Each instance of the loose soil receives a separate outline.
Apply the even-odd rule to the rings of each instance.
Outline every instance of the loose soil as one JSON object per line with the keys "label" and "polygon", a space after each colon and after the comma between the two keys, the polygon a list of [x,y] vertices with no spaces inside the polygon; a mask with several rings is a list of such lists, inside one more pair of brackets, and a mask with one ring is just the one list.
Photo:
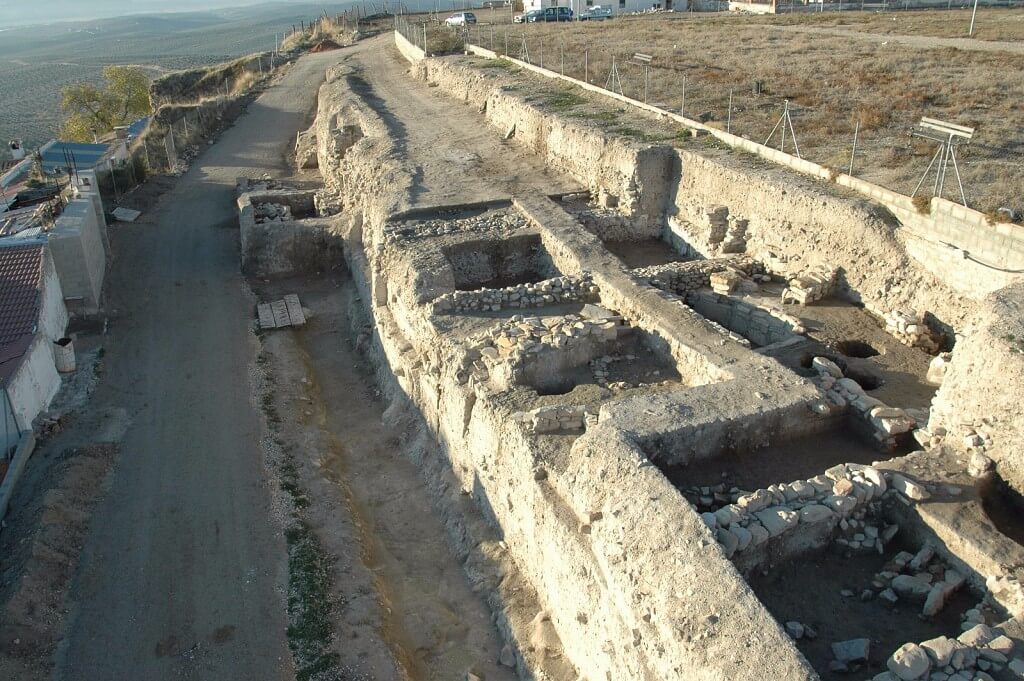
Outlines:
{"label": "loose soil", "polygon": [[834,465],[847,462],[867,464],[886,457],[879,450],[863,441],[859,436],[844,428],[804,437],[789,443],[771,446],[742,454],[725,454],[692,462],[688,464],[662,468],[669,480],[681,490],[696,486],[711,486],[722,483],[748,491],[764,488],[777,483],[787,483],[814,477]]}
{"label": "loose soil", "polygon": [[647,239],[638,241],[609,241],[603,242],[604,246],[614,255],[619,258],[627,268],[633,269],[665,264],[673,262],[683,261],[687,259],[670,245],[661,239]]}
{"label": "loose soil", "polygon": [[367,341],[369,329],[348,315],[359,304],[353,284],[346,274],[333,273],[315,277],[279,281],[258,286],[259,299],[272,299],[296,290],[309,313],[307,326],[263,335],[264,363],[272,386],[273,436],[280,448],[296,453],[299,483],[306,491],[302,515],[334,562],[332,593],[337,605],[333,615],[336,634],[332,647],[339,659],[339,668],[358,674],[358,678],[457,679],[471,671],[489,680],[513,680],[515,672],[496,664],[502,645],[483,600],[471,590],[461,562],[449,549],[446,523],[435,510],[419,469],[403,455],[405,428],[385,421],[386,404],[374,384],[372,364],[358,349]]}
{"label": "loose soil", "polygon": [[[847,556],[827,549],[788,560],[784,564],[770,568],[766,574],[757,573],[748,580],[756,595],[779,622],[796,621],[814,627],[818,638],[797,640],[797,646],[825,681],[844,681],[850,678],[868,678],[886,670],[885,660],[906,641],[923,641],[942,635],[957,637],[960,633],[960,615],[977,603],[966,589],[959,590],[936,617],[927,619],[920,616],[921,603],[901,602],[891,609],[876,599],[861,601],[858,594],[870,586],[872,578],[899,549],[917,550],[890,544],[884,557],[876,553]],[[871,641],[869,664],[856,674],[830,672],[828,666],[833,657],[830,643],[868,637]],[[855,595],[851,597],[841,595],[841,590],[851,590]]]}

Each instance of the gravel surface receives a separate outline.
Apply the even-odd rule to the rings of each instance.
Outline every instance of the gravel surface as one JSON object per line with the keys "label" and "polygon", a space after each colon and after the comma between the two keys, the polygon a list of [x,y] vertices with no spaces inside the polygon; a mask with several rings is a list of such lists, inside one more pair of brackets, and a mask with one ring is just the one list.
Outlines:
{"label": "gravel surface", "polygon": [[123,406],[130,418],[107,497],[96,513],[72,595],[69,631],[58,662],[57,679],[282,679],[294,676],[286,638],[286,552],[280,527],[272,518],[268,484],[258,442],[261,427],[250,389],[248,369],[255,358],[251,330],[253,301],[239,272],[234,197],[235,178],[282,169],[288,148],[313,106],[326,67],[344,56],[340,51],[304,57],[248,110],[137,223],[112,229],[114,260],[107,286],[112,319],[107,374],[95,393],[93,406]]}

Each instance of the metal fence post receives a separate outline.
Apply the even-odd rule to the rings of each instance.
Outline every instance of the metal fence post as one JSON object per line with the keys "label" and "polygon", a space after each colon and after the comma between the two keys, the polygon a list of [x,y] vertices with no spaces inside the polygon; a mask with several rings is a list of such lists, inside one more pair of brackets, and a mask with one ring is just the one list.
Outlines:
{"label": "metal fence post", "polygon": [[682,81],[682,91],[680,113],[681,116],[685,116],[686,87],[686,77],[684,74]]}
{"label": "metal fence post", "polygon": [[585,74],[584,72],[585,79],[584,77],[585,82],[589,83],[589,50],[585,49],[584,60]]}
{"label": "metal fence post", "polygon": [[859,131],[859,119],[855,126],[855,131],[848,173],[852,178],[854,169],[854,163],[858,139]]}
{"label": "metal fence post", "polygon": [[727,119],[727,132],[731,134],[732,105],[733,99],[733,91],[734,90],[730,89],[729,94],[728,112]]}

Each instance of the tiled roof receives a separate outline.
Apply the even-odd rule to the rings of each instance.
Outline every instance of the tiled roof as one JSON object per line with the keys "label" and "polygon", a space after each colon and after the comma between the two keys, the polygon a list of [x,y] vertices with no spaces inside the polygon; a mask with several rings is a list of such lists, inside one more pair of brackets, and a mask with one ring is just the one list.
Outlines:
{"label": "tiled roof", "polygon": [[0,385],[4,384],[17,366],[21,357],[28,349],[36,333],[42,298],[42,274],[44,246],[39,244],[12,246],[0,246]]}

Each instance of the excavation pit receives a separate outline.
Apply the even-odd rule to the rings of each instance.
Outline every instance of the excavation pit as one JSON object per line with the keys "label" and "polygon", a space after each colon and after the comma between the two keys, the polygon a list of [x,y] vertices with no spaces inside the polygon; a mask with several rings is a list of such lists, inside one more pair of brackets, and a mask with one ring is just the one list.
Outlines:
{"label": "excavation pit", "polygon": [[593,342],[582,343],[567,351],[551,351],[539,353],[525,362],[521,368],[520,384],[532,388],[541,396],[566,394],[581,386],[596,385],[618,390],[666,383],[680,383],[681,377],[667,351],[657,349],[649,334],[641,330],[622,326],[620,335],[613,340],[598,339]]}
{"label": "excavation pit", "polygon": [[629,269],[634,269],[661,265],[690,260],[667,243],[660,239],[642,239],[644,240],[616,241],[605,241],[603,245]]}
{"label": "excavation pit", "polygon": [[816,356],[823,356],[836,362],[844,371],[845,375],[857,381],[872,396],[891,406],[903,408],[928,408],[937,388],[926,380],[931,356],[920,349],[905,345],[887,332],[877,318],[862,308],[833,298],[828,298],[809,306],[780,305],[772,294],[773,286],[762,286],[759,294],[744,296],[750,303],[775,305],[784,313],[797,318],[806,331],[806,337],[799,343],[776,345],[759,351],[804,376],[811,375],[809,362]]}
{"label": "excavation pit", "polygon": [[[847,463],[869,464],[882,456],[873,442],[859,433],[853,424],[840,420],[834,427],[789,441],[746,452],[731,452],[682,464],[667,466],[654,459],[665,475],[700,511],[713,510],[733,502],[739,494],[797,480],[809,479],[838,464]],[[700,498],[710,496],[713,501],[709,504],[700,504]],[[700,492],[703,487],[715,489],[709,496]]]}
{"label": "excavation pit", "polygon": [[503,240],[473,240],[446,247],[443,251],[454,273],[455,291],[477,291],[485,289],[498,289],[540,282],[560,275],[543,245],[539,234],[517,235]]}
{"label": "excavation pit", "polygon": [[997,474],[992,474],[982,482],[979,489],[984,513],[1000,533],[1020,545],[1024,546],[1024,502],[1024,497]]}
{"label": "excavation pit", "polygon": [[[757,571],[747,579],[755,594],[780,624],[796,622],[815,631],[815,638],[804,636],[796,640],[796,645],[825,681],[843,681],[853,678],[869,678],[886,670],[886,661],[894,651],[907,642],[919,643],[939,636],[957,637],[961,633],[960,616],[978,602],[965,587],[954,593],[935,617],[922,617],[922,603],[901,598],[891,607],[878,595],[883,591],[872,584],[877,574],[893,567],[891,560],[901,548],[913,554],[917,547],[901,546],[898,538],[886,546],[884,556],[872,551],[845,555],[835,546],[791,558],[765,571]],[[870,639],[868,660],[853,673],[832,669],[836,659],[831,644],[862,638]],[[861,601],[861,594],[866,590],[872,591],[869,599]]]}
{"label": "excavation pit", "polygon": [[748,340],[752,347],[761,347],[794,340],[798,337],[796,329],[800,326],[799,319],[772,307],[752,305],[742,299],[709,291],[703,290],[693,292],[686,296],[686,301],[689,306],[704,317],[720,325],[726,329]]}

